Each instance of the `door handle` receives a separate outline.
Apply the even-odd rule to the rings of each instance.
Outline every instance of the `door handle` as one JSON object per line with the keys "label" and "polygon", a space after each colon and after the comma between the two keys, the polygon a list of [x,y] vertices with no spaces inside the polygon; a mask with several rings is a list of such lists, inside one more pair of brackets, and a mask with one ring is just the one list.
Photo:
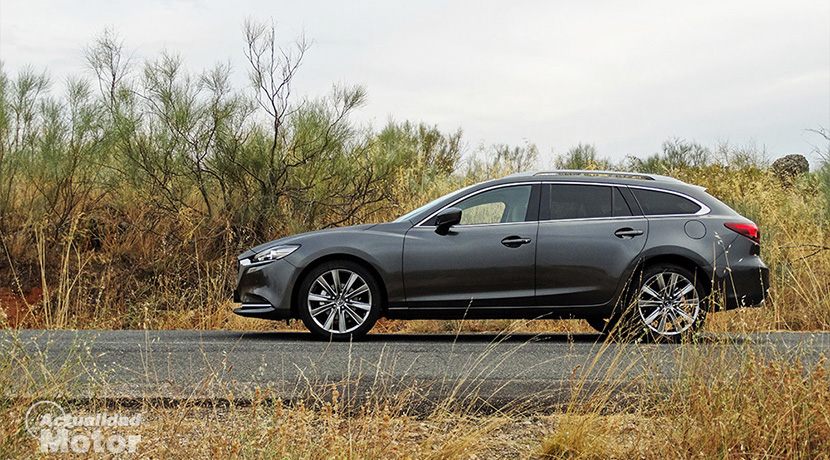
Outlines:
{"label": "door handle", "polygon": [[525,238],[518,236],[508,236],[501,240],[501,242],[504,246],[512,248],[516,248],[522,245],[530,243],[532,240],[529,238]]}
{"label": "door handle", "polygon": [[629,239],[643,234],[645,232],[640,229],[636,229],[625,227],[627,228],[620,228],[614,233],[617,237],[625,239]]}

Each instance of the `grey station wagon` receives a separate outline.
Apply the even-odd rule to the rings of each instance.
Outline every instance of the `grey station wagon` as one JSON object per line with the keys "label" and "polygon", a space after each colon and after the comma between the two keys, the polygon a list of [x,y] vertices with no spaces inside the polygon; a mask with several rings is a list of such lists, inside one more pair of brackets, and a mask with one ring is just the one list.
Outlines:
{"label": "grey station wagon", "polygon": [[291,236],[261,245],[238,256],[238,282],[232,298],[242,305],[233,312],[243,316],[279,320],[299,317],[313,334],[323,339],[346,339],[366,335],[379,317],[404,319],[423,318],[525,318],[529,319],[584,318],[598,331],[609,331],[616,326],[631,326],[643,336],[672,338],[692,333],[710,310],[757,306],[764,302],[768,287],[768,270],[760,257],[760,231],[756,225],[698,187],[666,176],[615,172],[566,170],[517,174],[467,187],[442,197],[391,222],[329,229]]}

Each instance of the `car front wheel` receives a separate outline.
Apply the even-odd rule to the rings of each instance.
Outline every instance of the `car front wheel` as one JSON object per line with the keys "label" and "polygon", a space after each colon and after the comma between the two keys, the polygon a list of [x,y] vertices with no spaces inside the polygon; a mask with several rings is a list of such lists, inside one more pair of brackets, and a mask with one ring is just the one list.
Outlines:
{"label": "car front wheel", "polygon": [[373,327],[379,316],[381,296],[378,284],[370,272],[360,265],[350,261],[333,261],[324,263],[310,271],[301,283],[297,307],[301,318],[308,329],[319,338],[329,340],[346,340],[363,336]]}

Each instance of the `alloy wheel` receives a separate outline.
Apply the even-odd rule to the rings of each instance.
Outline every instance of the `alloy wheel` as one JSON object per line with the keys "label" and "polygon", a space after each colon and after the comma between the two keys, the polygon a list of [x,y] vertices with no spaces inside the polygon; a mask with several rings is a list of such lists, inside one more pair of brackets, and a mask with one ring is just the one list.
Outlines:
{"label": "alloy wheel", "polygon": [[676,336],[690,330],[695,324],[701,314],[701,300],[694,281],[679,273],[672,271],[662,271],[650,277],[641,287],[637,299],[637,306],[640,318],[651,331],[662,336]]}
{"label": "alloy wheel", "polygon": [[325,332],[335,334],[348,334],[362,326],[368,319],[372,310],[373,301],[371,289],[366,280],[356,272],[343,268],[335,268],[322,273],[312,282],[308,292],[306,305],[310,318]]}

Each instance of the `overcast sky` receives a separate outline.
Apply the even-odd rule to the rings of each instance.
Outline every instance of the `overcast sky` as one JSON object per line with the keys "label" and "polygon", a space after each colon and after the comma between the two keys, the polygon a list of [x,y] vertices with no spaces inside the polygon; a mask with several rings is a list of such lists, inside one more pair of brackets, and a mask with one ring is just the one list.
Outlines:
{"label": "overcast sky", "polygon": [[361,84],[367,88],[370,100],[357,117],[379,128],[390,117],[437,124],[443,130],[463,129],[470,150],[481,144],[534,142],[546,159],[581,142],[594,143],[602,155],[618,160],[630,154],[644,156],[658,152],[663,141],[676,136],[711,146],[720,141],[743,145],[753,142],[767,150],[771,158],[794,152],[808,153],[820,139],[806,128],[830,127],[830,0],[566,1],[391,1],[166,0],[0,0],[0,59],[12,78],[24,64],[47,69],[55,80],[83,72],[82,49],[107,26],[116,30],[137,59],[154,58],[161,49],[181,53],[190,68],[197,71],[218,62],[232,62],[239,85],[246,83],[241,26],[246,18],[276,22],[281,41],[289,42],[302,32],[313,42],[297,80],[297,91],[310,96],[324,95],[334,83]]}

